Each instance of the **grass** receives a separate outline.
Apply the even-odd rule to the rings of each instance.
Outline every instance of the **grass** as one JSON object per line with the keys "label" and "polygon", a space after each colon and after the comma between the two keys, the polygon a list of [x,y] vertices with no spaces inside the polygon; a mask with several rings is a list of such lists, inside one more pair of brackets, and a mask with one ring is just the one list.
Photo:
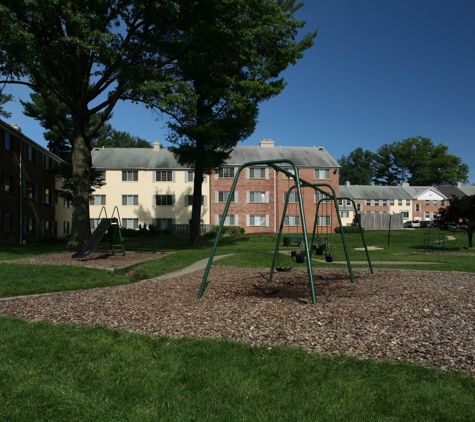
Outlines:
{"label": "grass", "polygon": [[[298,421],[475,421],[475,380],[459,373],[445,373],[412,365],[359,359],[345,356],[335,357],[320,356],[291,348],[252,347],[241,343],[209,340],[158,338],[104,329],[61,324],[31,323],[0,317],[0,420],[11,421],[184,421],[199,420],[216,421],[255,420]],[[387,231],[366,231],[366,244],[383,249],[370,252],[372,261],[400,261],[406,265],[373,264],[376,268],[385,267],[475,272],[474,259],[466,259],[475,252],[466,248],[466,233],[449,232],[456,240],[446,241],[446,253],[423,254],[425,229],[391,231],[389,247]],[[132,283],[131,278],[117,272],[70,266],[44,266],[44,265],[1,263],[0,297]],[[186,238],[178,236],[164,237],[156,239],[126,239],[125,251],[174,251],[169,256],[137,266],[135,270],[139,278],[148,278],[180,269],[209,256],[213,240],[206,240],[200,248],[188,249]],[[216,263],[244,267],[271,267],[276,235],[221,238],[216,255],[233,253],[232,258],[224,258]],[[64,245],[53,243],[38,246],[0,247],[0,261],[61,251]],[[352,262],[366,259],[365,253],[354,249],[363,245],[358,235],[346,235]],[[331,248],[337,261],[345,258],[339,234],[330,236]],[[342,265],[317,262],[314,267],[333,268]],[[280,265],[286,266],[287,255],[281,254]],[[409,264],[408,261],[433,262],[421,265]],[[293,267],[307,266],[291,262]]]}
{"label": "grass", "polygon": [[446,373],[406,364],[380,363],[343,356],[334,359],[286,347],[253,347],[241,343],[208,340],[157,338],[105,329],[41,323],[29,323],[0,317],[0,419],[23,421],[202,421],[254,421],[258,420],[297,421],[471,421],[475,419],[475,380],[456,373]]}

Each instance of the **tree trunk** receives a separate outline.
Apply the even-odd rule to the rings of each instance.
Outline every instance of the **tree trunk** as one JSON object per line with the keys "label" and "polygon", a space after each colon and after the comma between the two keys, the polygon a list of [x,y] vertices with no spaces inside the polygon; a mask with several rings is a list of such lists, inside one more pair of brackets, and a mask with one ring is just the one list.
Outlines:
{"label": "tree trunk", "polygon": [[89,184],[92,161],[90,149],[84,139],[82,135],[76,135],[72,142],[72,169],[73,199],[72,222],[70,239],[67,248],[74,250],[79,250],[84,247],[91,234],[90,224],[89,203]]}
{"label": "tree trunk", "polygon": [[195,168],[194,178],[193,197],[192,211],[189,242],[190,246],[195,247],[201,245],[200,238],[201,212],[202,203],[201,196],[202,198],[202,193],[203,173],[200,165],[197,164]]}
{"label": "tree trunk", "polygon": [[468,247],[471,248],[472,248],[473,242],[472,244],[473,234],[474,229],[473,231],[473,229],[469,229],[468,232]]}

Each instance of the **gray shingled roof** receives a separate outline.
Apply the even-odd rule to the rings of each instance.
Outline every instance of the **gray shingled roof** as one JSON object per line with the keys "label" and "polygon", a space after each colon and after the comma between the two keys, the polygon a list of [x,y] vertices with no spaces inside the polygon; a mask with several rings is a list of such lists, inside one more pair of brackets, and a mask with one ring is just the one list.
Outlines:
{"label": "gray shingled roof", "polygon": [[181,169],[185,167],[180,165],[172,153],[166,149],[155,150],[147,148],[94,148],[91,152],[93,166],[99,170],[135,169]]}
{"label": "gray shingled roof", "polygon": [[469,196],[475,195],[475,186],[462,186],[458,189],[466,195]]}
{"label": "gray shingled roof", "polygon": [[229,165],[239,166],[248,162],[269,160],[290,159],[299,167],[322,168],[339,168],[340,166],[336,160],[331,156],[325,148],[321,147],[293,147],[277,146],[271,147],[249,146],[236,146],[225,164]]}
{"label": "gray shingled roof", "polygon": [[[398,186],[384,186],[362,185],[352,185],[348,186],[343,186],[348,190],[349,196],[355,199],[411,199],[411,196],[402,187]],[[340,186],[340,196],[342,196],[341,193],[342,186]]]}
{"label": "gray shingled roof", "polygon": [[415,198],[421,195],[427,191],[431,189],[433,189],[439,192],[442,196],[446,196],[443,192],[439,191],[436,187],[430,186],[403,186],[402,188],[413,198]]}
{"label": "gray shingled roof", "polygon": [[[98,170],[111,169],[180,169],[185,167],[180,165],[174,156],[168,149],[164,148],[157,150],[146,148],[95,148],[91,151],[93,164]],[[269,160],[288,159],[293,160],[298,167],[329,168],[340,167],[336,160],[323,147],[268,147],[236,146],[230,157],[226,162],[227,165],[238,166],[248,162]]]}

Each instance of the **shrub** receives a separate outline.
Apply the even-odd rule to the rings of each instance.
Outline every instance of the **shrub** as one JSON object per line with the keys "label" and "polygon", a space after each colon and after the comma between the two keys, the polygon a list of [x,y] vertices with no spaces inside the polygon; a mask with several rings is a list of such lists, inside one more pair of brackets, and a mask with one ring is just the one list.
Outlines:
{"label": "shrub", "polygon": [[[245,230],[243,227],[235,226],[224,226],[221,233],[221,236],[224,237],[239,236],[245,234]],[[215,225],[212,230],[207,232],[202,235],[203,238],[215,238],[217,234],[219,229],[219,225]]]}
{"label": "shrub", "polygon": [[[336,227],[335,230],[336,233],[340,233],[341,231],[342,228],[345,234],[354,233],[360,233],[360,228],[357,226],[343,226],[340,228],[341,227]],[[361,228],[363,232],[365,231],[363,227]]]}

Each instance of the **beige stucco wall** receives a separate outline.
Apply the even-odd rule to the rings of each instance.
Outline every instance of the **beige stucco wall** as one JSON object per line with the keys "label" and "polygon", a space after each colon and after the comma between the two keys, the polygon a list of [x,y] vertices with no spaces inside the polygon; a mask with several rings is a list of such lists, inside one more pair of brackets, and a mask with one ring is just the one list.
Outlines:
{"label": "beige stucco wall", "polygon": [[[138,219],[138,224],[153,224],[153,218],[174,219],[175,224],[188,224],[191,217],[191,203],[187,207],[185,196],[193,194],[193,182],[187,182],[188,170],[184,169],[173,170],[173,182],[155,182],[155,170],[138,170],[138,181],[122,181],[122,170],[106,170],[105,175],[106,185],[95,191],[93,195],[105,195],[107,216],[111,217],[116,206],[121,219]],[[209,224],[209,176],[206,176],[202,188],[205,199],[204,204],[201,209],[201,218],[204,224]],[[175,195],[174,205],[160,206],[155,205],[155,195]],[[138,205],[122,205],[122,195],[138,195]],[[90,205],[90,219],[98,218],[103,205]]]}

